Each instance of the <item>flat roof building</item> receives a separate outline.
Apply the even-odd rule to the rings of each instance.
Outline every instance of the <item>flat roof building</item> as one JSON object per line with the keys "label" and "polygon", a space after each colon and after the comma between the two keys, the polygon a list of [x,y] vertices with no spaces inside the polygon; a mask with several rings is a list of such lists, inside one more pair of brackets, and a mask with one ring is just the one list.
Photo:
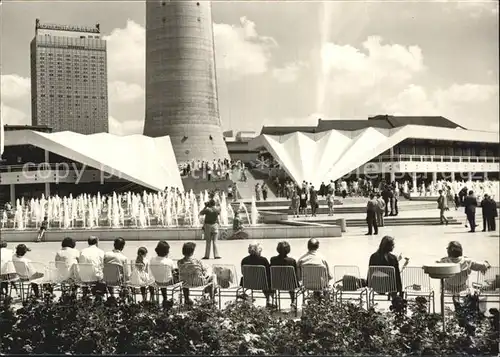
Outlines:
{"label": "flat roof building", "polygon": [[108,106],[106,41],[101,39],[100,29],[98,24],[93,27],[56,25],[52,24],[42,24],[37,18],[35,29],[35,36],[31,43],[31,86],[32,108],[32,124],[36,126],[45,125],[51,127],[54,132],[70,130],[77,133],[88,134],[108,132]]}

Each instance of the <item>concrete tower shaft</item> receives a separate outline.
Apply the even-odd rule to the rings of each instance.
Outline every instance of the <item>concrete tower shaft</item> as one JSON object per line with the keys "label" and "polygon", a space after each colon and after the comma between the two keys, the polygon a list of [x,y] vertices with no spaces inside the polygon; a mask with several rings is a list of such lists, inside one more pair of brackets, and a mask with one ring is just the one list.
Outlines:
{"label": "concrete tower shaft", "polygon": [[218,103],[214,44],[211,5],[209,1],[155,1],[146,1],[146,116],[144,130],[144,135],[153,137],[169,135],[178,161],[182,162],[191,159],[209,159],[230,158],[223,138]]}

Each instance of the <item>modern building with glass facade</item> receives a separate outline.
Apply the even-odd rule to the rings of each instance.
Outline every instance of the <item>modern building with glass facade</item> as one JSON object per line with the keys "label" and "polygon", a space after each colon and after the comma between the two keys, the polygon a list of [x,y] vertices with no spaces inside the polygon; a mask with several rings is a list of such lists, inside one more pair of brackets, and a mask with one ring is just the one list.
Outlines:
{"label": "modern building with glass facade", "polygon": [[98,24],[94,27],[72,26],[49,24],[42,24],[37,18],[35,28],[35,36],[31,43],[31,84],[32,106],[32,124],[37,126],[44,125],[51,127],[54,132],[63,131],[71,131],[83,134],[88,134],[108,132],[108,105],[106,40],[101,39],[100,29]]}

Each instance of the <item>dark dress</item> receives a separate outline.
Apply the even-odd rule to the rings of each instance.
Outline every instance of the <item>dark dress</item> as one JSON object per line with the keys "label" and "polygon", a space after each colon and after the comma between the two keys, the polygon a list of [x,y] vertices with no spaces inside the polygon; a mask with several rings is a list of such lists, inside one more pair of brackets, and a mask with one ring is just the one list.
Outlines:
{"label": "dark dress", "polygon": [[[298,278],[297,263],[295,259],[287,256],[284,257],[279,255],[278,256],[272,257],[270,260],[270,265],[273,266],[290,266],[294,267],[297,283],[298,285]],[[295,299],[293,291],[290,291],[290,297],[292,301],[293,304],[295,300]]]}
{"label": "dark dress", "polygon": [[297,275],[297,264],[295,259],[287,256],[283,257],[278,255],[279,256],[272,257],[270,260],[270,266],[293,266]]}
{"label": "dark dress", "polygon": [[[268,282],[268,288],[270,285],[270,265],[268,259],[264,257],[260,256],[253,255],[249,255],[241,260],[241,268],[245,265],[260,265],[265,267],[266,269],[266,275]],[[267,297],[268,292],[269,291],[264,291],[264,293]],[[241,280],[241,286],[243,282],[243,276]]]}
{"label": "dark dress", "polygon": [[[396,285],[397,291],[401,294],[403,289],[402,288],[401,274],[399,266],[399,262],[397,258],[394,254],[390,253],[387,256],[387,260],[384,255],[378,252],[376,252],[371,255],[369,262],[369,266],[385,266],[394,267],[395,271]],[[370,281],[369,277],[367,277],[367,281]]]}

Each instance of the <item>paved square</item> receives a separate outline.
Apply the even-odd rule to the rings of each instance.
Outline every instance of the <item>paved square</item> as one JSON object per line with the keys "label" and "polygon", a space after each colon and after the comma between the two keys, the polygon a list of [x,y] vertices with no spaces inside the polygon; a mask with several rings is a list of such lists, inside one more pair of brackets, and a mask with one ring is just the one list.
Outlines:
{"label": "paved square", "polygon": [[[325,256],[331,267],[335,265],[357,265],[360,269],[361,275],[366,276],[369,257],[378,247],[381,238],[385,235],[390,235],[396,238],[395,253],[411,258],[409,266],[421,266],[427,263],[432,263],[446,255],[446,247],[449,241],[456,240],[462,244],[464,249],[464,255],[477,260],[487,260],[493,266],[499,266],[499,238],[497,232],[487,232],[467,233],[467,229],[462,225],[456,226],[431,226],[385,227],[380,229],[378,236],[365,236],[366,229],[362,228],[349,228],[342,238],[320,239],[320,252]],[[210,264],[216,263],[236,265],[239,275],[241,259],[247,255],[247,247],[252,240],[246,241],[219,241],[219,249],[222,259],[206,261]],[[33,261],[47,264],[54,260],[55,254],[60,247],[60,243],[27,243],[33,250],[26,255]],[[155,255],[154,249],[157,241],[128,241],[123,253],[131,259],[135,259],[137,250],[140,246],[145,246],[148,250],[150,258]],[[308,238],[288,240],[292,247],[290,256],[297,259],[306,252],[306,247]],[[269,258],[277,254],[276,247],[279,240],[260,240],[263,247],[263,256]],[[170,241],[171,250],[170,257],[177,259],[181,258],[181,248],[184,241]],[[204,241],[197,241],[195,257],[202,258],[205,245]],[[112,250],[112,242],[101,242],[99,246],[105,251]],[[76,249],[82,249],[88,245],[78,241]],[[439,291],[438,281],[433,280],[432,284],[435,290]],[[15,244],[11,243],[8,248],[15,249]],[[435,308],[440,308],[437,299]],[[70,231],[67,236],[72,236]],[[89,235],[93,234],[89,229]]]}

